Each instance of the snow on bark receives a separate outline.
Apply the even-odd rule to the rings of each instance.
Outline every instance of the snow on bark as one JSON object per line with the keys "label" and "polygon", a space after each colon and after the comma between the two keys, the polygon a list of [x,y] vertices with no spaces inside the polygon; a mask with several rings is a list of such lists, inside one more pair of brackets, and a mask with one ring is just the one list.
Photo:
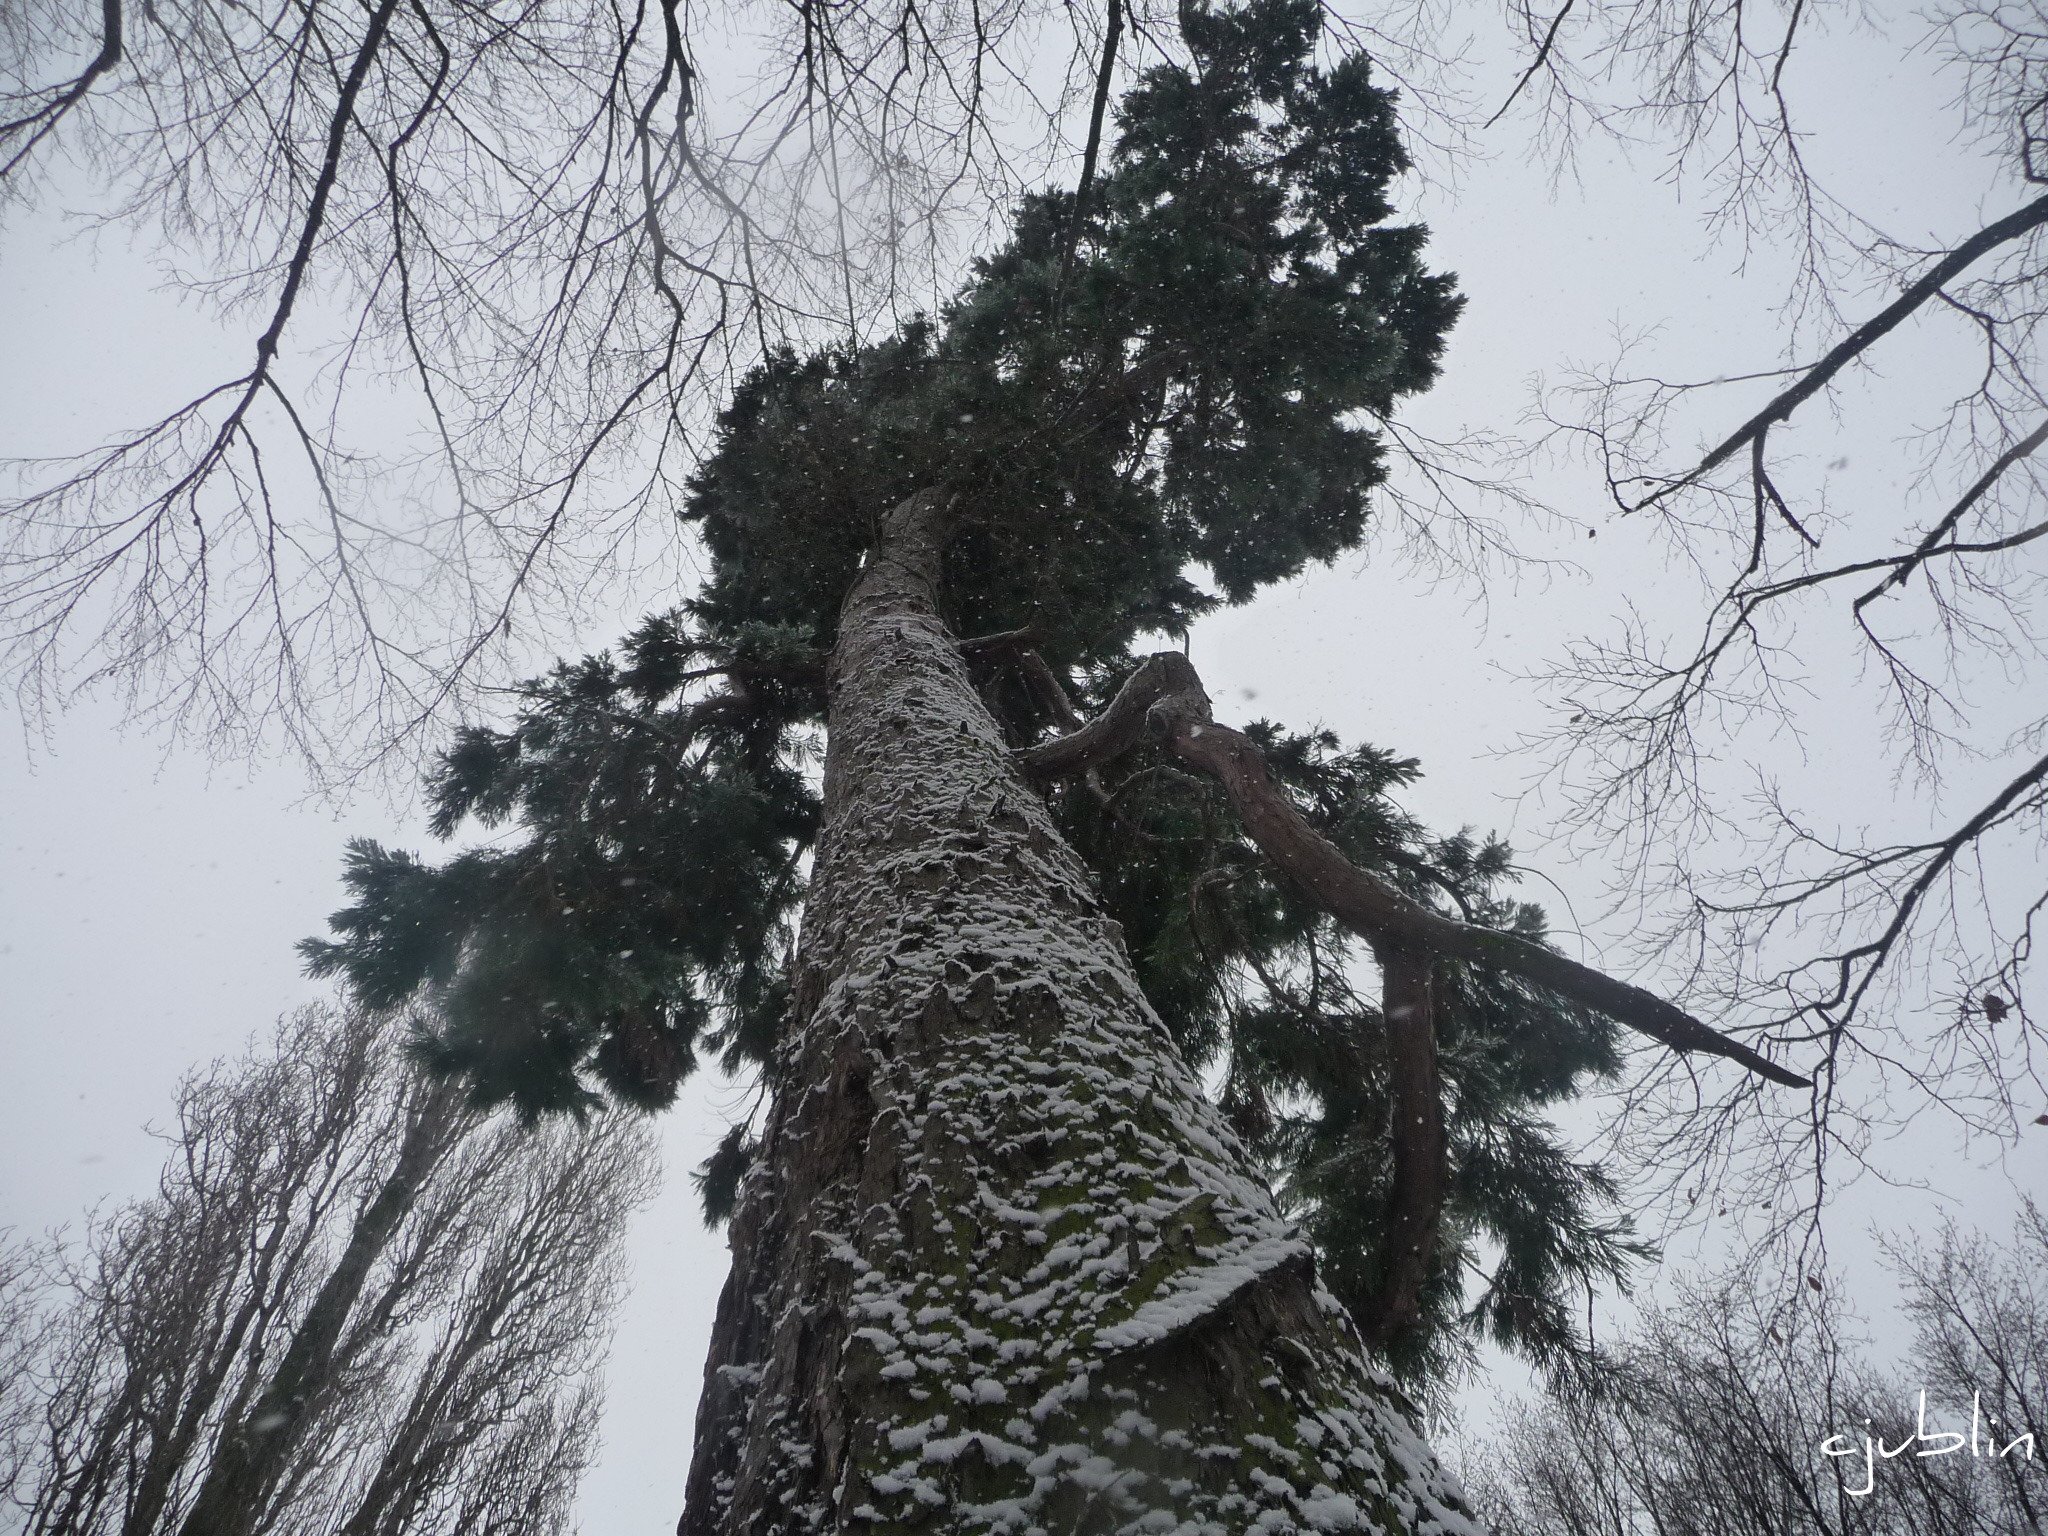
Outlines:
{"label": "snow on bark", "polygon": [[846,604],[833,664],[825,823],[804,924],[795,1009],[760,1159],[733,1222],[734,1269],[721,1302],[700,1413],[682,1536],[842,1531],[1041,1533],[1476,1532],[1454,1483],[1437,1466],[1339,1306],[1314,1280],[1311,1251],[1278,1212],[1140,992],[1117,930],[976,696],[933,606],[941,508],[928,496],[898,507]]}

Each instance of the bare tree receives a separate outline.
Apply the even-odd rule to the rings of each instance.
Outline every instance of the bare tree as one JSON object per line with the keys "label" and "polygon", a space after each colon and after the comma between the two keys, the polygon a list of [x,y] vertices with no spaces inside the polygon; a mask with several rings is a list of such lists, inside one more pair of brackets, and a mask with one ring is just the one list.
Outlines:
{"label": "bare tree", "polygon": [[559,1126],[539,1131],[506,1124],[468,1146],[449,1175],[468,1195],[450,1227],[453,1263],[439,1307],[412,1322],[413,1348],[391,1373],[381,1399],[380,1431],[358,1449],[345,1480],[316,1506],[344,1536],[395,1536],[399,1532],[523,1528],[535,1503],[558,1519],[594,1446],[597,1366],[618,1284],[615,1254],[627,1213],[651,1192],[649,1135],[621,1121],[587,1132]]}
{"label": "bare tree", "polygon": [[27,1532],[246,1536],[259,1531],[553,1530],[560,1524],[595,1439],[596,1373],[616,1284],[613,1257],[626,1214],[649,1190],[647,1137],[619,1123],[537,1132],[483,1124],[445,1085],[421,1080],[404,1065],[396,1022],[312,1008],[287,1019],[267,1047],[187,1080],[159,1193],[94,1221],[81,1252],[57,1244],[33,1253],[40,1281],[10,1291],[12,1365],[7,1397],[4,1485]]}
{"label": "bare tree", "polygon": [[[461,0],[282,10],[35,0],[0,17],[0,187],[35,206],[99,196],[101,218],[158,229],[189,255],[176,280],[253,335],[245,367],[77,456],[21,465],[0,554],[0,636],[32,706],[62,695],[74,681],[115,679],[186,727],[227,740],[277,722],[329,773],[340,750],[428,724],[501,661],[507,645],[577,610],[647,510],[672,506],[722,382],[771,346],[827,335],[865,339],[935,298],[957,248],[1085,131],[1094,145],[1120,57],[1160,43],[1150,9],[1055,6],[1038,0],[877,7],[765,6],[704,13],[679,3],[528,7],[514,24]],[[361,708],[375,729],[327,734]]]}
{"label": "bare tree", "polygon": [[0,1499],[19,1502],[22,1474],[30,1459],[27,1449],[36,1432],[38,1402],[32,1387],[32,1369],[43,1347],[49,1322],[40,1304],[41,1280],[35,1247],[11,1233],[0,1235],[0,1480]]}
{"label": "bare tree", "polygon": [[[1728,356],[1712,378],[1665,378],[1648,363],[1649,341],[1559,381],[1545,403],[1556,443],[1586,450],[1614,515],[1651,522],[1702,599],[1629,614],[1578,644],[1547,674],[1557,724],[1541,738],[1572,830],[1633,860],[1620,899],[1655,913],[1642,943],[1724,1010],[1767,1023],[1766,1035],[1823,1064],[1813,1106],[1784,1129],[1816,1168],[1835,1151],[1861,1158],[1872,1126],[1934,1104],[1974,1132],[2009,1138],[2039,1111],[2041,1033],[2025,985],[2044,908],[2037,856],[2048,821],[2048,715],[2041,712],[2042,460],[2048,417],[2038,326],[2048,304],[2048,15],[2038,6],[1949,2],[1922,16],[1827,4],[1516,4],[1508,8],[1525,62],[1492,116],[1500,134],[1523,124],[1546,152],[1565,159],[1603,135],[1657,155],[1735,261],[1784,272],[1782,288],[1755,281],[1784,352]],[[1828,51],[1854,33],[1864,45],[1932,59],[1955,93],[1953,184],[1974,190],[1981,214],[1903,230],[1862,212],[1817,169],[1814,132]],[[1783,783],[1783,737],[1825,737],[1857,718],[1882,718],[1871,775],[1905,790],[1889,823],[1854,825],[1822,794]],[[1690,1170],[1726,1155],[1711,1117],[1688,1117],[1683,1155],[1660,1130],[1645,1163]],[[1653,1126],[1698,1086],[1669,1076],[1641,1095]],[[1894,458],[1867,464],[1869,440],[1899,430]]]}
{"label": "bare tree", "polygon": [[2009,1244],[1946,1230],[1932,1249],[1902,1245],[1893,1258],[1920,1333],[1906,1360],[1880,1368],[1852,1342],[1853,1320],[1837,1312],[1834,1286],[1815,1280],[1789,1300],[1755,1274],[1739,1275],[1650,1316],[1623,1349],[1611,1388],[1592,1399],[1524,1408],[1479,1459],[1481,1500],[1501,1535],[1628,1536],[1700,1532],[1729,1536],[2022,1536],[2041,1531],[2048,1480],[2039,1452],[2048,1334],[2041,1329],[2048,1240],[2038,1210],[2029,1209]]}
{"label": "bare tree", "polygon": [[1933,1245],[1896,1244],[1892,1257],[1906,1283],[1909,1306],[1919,1328],[1913,1362],[1931,1395],[1955,1411],[1969,1411],[1988,1419],[1996,1443],[2002,1447],[2027,1436],[2031,1455],[2001,1455],[1986,1464],[1995,1488],[1995,1502],[2010,1530],[2048,1531],[2048,1369],[2048,1217],[2029,1200],[2008,1243],[1947,1227]]}

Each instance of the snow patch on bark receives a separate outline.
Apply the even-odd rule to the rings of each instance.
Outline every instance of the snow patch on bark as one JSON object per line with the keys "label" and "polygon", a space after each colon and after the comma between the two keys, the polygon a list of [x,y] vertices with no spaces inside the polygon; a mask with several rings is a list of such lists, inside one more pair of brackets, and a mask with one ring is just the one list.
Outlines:
{"label": "snow patch on bark", "polygon": [[1305,1263],[1313,1258],[1307,1243],[1292,1237],[1262,1240],[1229,1259],[1171,1275],[1159,1294],[1139,1306],[1125,1322],[1097,1329],[1094,1342],[1099,1349],[1115,1351],[1160,1341],[1216,1313],[1243,1289],[1279,1266],[1289,1262]]}

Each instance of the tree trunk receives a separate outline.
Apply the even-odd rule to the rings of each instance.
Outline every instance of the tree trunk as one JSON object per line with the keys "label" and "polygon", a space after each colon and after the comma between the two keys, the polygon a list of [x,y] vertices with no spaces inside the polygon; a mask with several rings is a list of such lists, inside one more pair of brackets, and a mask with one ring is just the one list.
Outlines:
{"label": "tree trunk", "polygon": [[976,696],[934,607],[943,511],[930,494],[896,508],[846,603],[832,663],[824,826],[804,922],[794,1007],[761,1154],[733,1223],[734,1270],[719,1304],[681,1536],[837,1531],[1024,1532],[1474,1531],[1455,1486],[1437,1467],[1339,1306],[1315,1283],[1311,1250],[1282,1217],[1140,992],[1117,930]]}

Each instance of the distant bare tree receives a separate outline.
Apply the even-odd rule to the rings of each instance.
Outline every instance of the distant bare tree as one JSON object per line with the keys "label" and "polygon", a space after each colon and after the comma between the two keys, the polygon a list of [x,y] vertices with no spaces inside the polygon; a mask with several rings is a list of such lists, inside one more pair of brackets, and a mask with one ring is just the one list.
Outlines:
{"label": "distant bare tree", "polygon": [[26,1449],[36,1431],[38,1403],[32,1387],[31,1370],[42,1348],[48,1320],[39,1304],[41,1292],[37,1255],[33,1245],[10,1234],[0,1234],[0,1501],[18,1501],[20,1475],[30,1460]]}
{"label": "distant bare tree", "polygon": [[1933,1396],[1957,1411],[1970,1404],[1993,1422],[2000,1445],[2028,1435],[2035,1452],[2029,1457],[2003,1456],[1988,1465],[2009,1530],[2048,1531],[2048,1219],[2037,1204],[2028,1201],[2009,1243],[1946,1228],[1933,1246],[1900,1244],[1892,1255],[1907,1285],[1909,1306],[1919,1327],[1913,1362]]}
{"label": "distant bare tree", "polygon": [[450,1224],[452,1267],[440,1284],[445,1293],[411,1322],[412,1348],[391,1366],[379,1404],[378,1431],[358,1446],[339,1488],[316,1505],[344,1515],[326,1527],[349,1536],[395,1536],[401,1532],[540,1528],[529,1511],[540,1509],[559,1519],[593,1448],[598,1399],[593,1371],[601,1356],[617,1285],[615,1254],[627,1213],[651,1192],[651,1137],[642,1124],[619,1120],[586,1132],[559,1126],[531,1131],[507,1124],[467,1145],[449,1175],[466,1193]]}
{"label": "distant bare tree", "polygon": [[55,1245],[33,1254],[41,1273],[0,1295],[21,1328],[0,1416],[1,1483],[28,1534],[254,1536],[258,1532],[552,1531],[560,1526],[594,1441],[596,1376],[615,1290],[614,1256],[627,1212],[648,1193],[652,1159],[645,1132],[615,1121],[540,1131],[484,1123],[443,1084],[418,1079],[404,1063],[393,1021],[312,1008],[287,1019],[267,1047],[186,1080],[159,1193],[94,1221],[81,1252]]}
{"label": "distant bare tree", "polygon": [[1620,1351],[1610,1387],[1590,1399],[1524,1408],[1478,1460],[1481,1499],[1500,1536],[2024,1536],[2047,1530],[2048,1466],[2042,1461],[2042,1387],[2048,1379],[2048,1230],[2031,1207],[2010,1244],[1945,1231],[1932,1251],[1907,1245],[1893,1255],[1920,1333],[1907,1359],[1891,1370],[1872,1365],[1845,1336],[1849,1322],[1834,1310],[1834,1286],[1815,1280],[1787,1301],[1754,1275],[1739,1276],[1652,1315]]}

